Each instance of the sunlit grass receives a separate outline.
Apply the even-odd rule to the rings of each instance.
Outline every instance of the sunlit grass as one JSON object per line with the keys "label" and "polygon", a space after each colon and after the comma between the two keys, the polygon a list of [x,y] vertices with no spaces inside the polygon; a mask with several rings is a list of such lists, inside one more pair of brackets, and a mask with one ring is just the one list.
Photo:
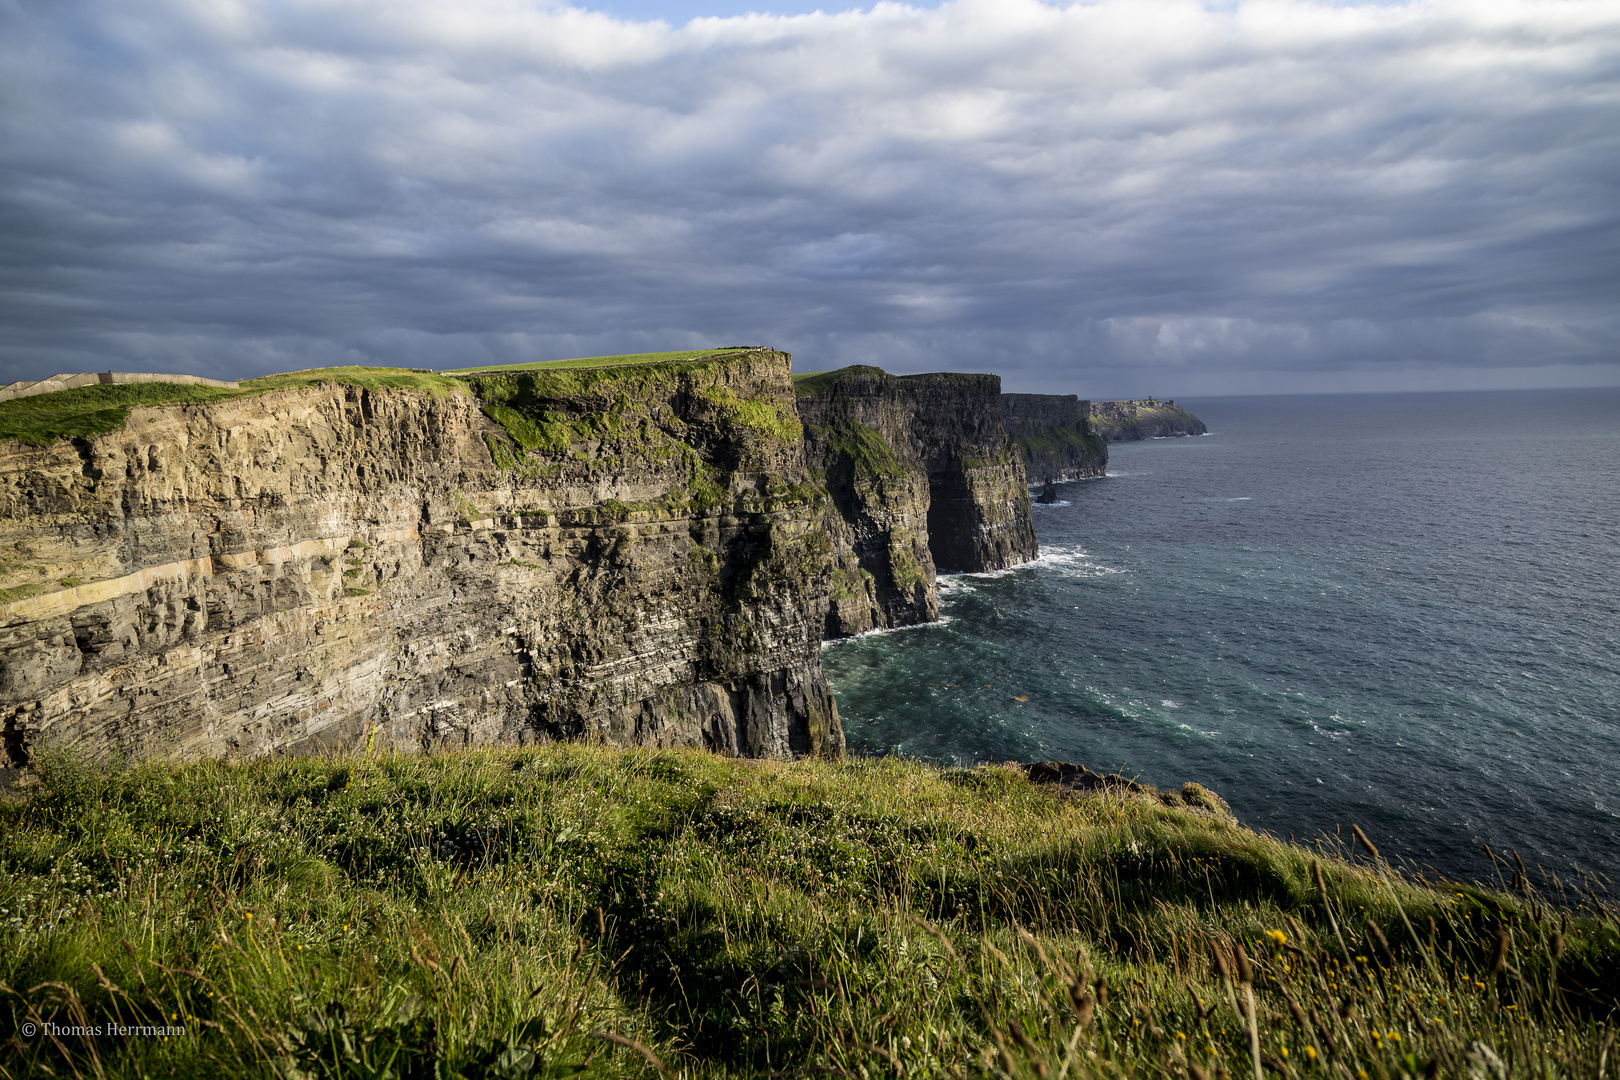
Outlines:
{"label": "sunlit grass", "polygon": [[[1248,831],[1226,816],[1111,796],[1060,800],[1009,768],[941,769],[894,760],[757,764],[688,751],[649,752],[555,745],[446,755],[142,766],[107,773],[49,760],[28,800],[0,805],[0,1076],[569,1076],[675,1072],[705,1077],[805,1071],[854,1077],[1252,1076],[1255,1061],[1279,1076],[1465,1075],[1470,1057],[1514,1075],[1597,1075],[1614,1003],[1620,936],[1588,897],[1561,881],[1555,904],[1531,890],[1432,889],[1349,852],[1295,847]],[[110,1020],[186,1029],[169,1037],[23,1038],[24,1023],[95,1026]]]}
{"label": "sunlit grass", "polygon": [[123,429],[132,408],[214,403],[261,394],[269,391],[337,383],[372,389],[414,389],[434,396],[466,392],[465,386],[456,380],[412,369],[349,366],[299,371],[242,381],[238,389],[160,382],[93,385],[0,402],[0,440],[11,439],[34,445],[48,446],[63,438],[86,438]]}
{"label": "sunlit grass", "polygon": [[723,347],[695,350],[686,350],[565,359],[511,364],[499,364],[451,369],[446,369],[445,374],[461,374],[481,372],[587,368],[624,366],[676,362],[710,357],[732,351],[744,351],[754,347]]}

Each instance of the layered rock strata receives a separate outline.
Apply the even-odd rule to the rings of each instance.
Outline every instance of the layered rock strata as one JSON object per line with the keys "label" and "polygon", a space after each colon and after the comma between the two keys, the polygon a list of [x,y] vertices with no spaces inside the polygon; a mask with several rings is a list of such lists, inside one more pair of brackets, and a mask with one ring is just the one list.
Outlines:
{"label": "layered rock strata", "polygon": [[1164,437],[1204,435],[1207,430],[1203,422],[1171,401],[1142,399],[1119,401],[1093,401],[1090,407],[1090,423],[1093,430],[1109,442],[1115,442]]}
{"label": "layered rock strata", "polygon": [[45,746],[74,746],[95,760],[158,754],[210,756],[363,746],[410,749],[579,736],[632,745],[704,745],[725,753],[766,757],[842,754],[842,731],[818,659],[832,566],[825,491],[807,474],[785,354],[752,349],[680,364],[477,375],[434,394],[331,383],[202,405],[134,409],[123,431],[46,446],[0,445],[0,707],[6,757],[18,763]]}
{"label": "layered rock strata", "polygon": [[1026,475],[1031,482],[1065,481],[1104,476],[1107,464],[1107,444],[1090,426],[1090,403],[1071,395],[1003,394],[1001,398],[1005,425],[1022,453]]}
{"label": "layered rock strata", "polygon": [[928,538],[930,493],[927,469],[909,436],[914,408],[895,378],[877,368],[861,366],[796,382],[798,412],[803,424],[806,462],[822,475],[835,512],[828,515],[824,528],[835,543],[836,563],[825,630],[828,640],[875,629],[912,625],[938,620],[936,569]]}
{"label": "layered rock strata", "polygon": [[875,367],[858,366],[799,379],[796,385],[809,465],[821,471],[839,516],[827,525],[838,544],[840,563],[827,624],[827,637],[931,621],[938,617],[936,571],[993,571],[1035,558],[1036,548],[1028,491],[1021,461],[1002,424],[998,376],[942,374],[895,377]]}

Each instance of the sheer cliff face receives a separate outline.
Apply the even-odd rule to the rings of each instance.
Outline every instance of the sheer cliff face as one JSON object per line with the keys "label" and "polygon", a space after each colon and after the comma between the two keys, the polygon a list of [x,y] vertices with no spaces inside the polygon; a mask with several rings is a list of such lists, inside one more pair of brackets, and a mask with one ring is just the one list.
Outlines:
{"label": "sheer cliff face", "polygon": [[826,529],[837,545],[837,564],[825,632],[830,639],[875,629],[911,625],[938,620],[936,570],[928,539],[930,495],[927,471],[912,442],[913,406],[893,377],[873,367],[855,367],[800,383],[797,407],[803,426],[807,463],[823,472],[836,512],[828,515]]}
{"label": "sheer cliff face", "polygon": [[828,526],[844,552],[828,622],[829,638],[869,629],[926,622],[938,618],[935,570],[992,571],[1035,558],[1036,546],[1026,480],[1002,423],[997,376],[947,374],[895,377],[873,367],[854,367],[802,379],[798,387],[808,463],[823,471],[839,515]]}
{"label": "sheer cliff face", "polygon": [[1106,475],[1107,443],[1092,430],[1089,421],[1090,403],[1069,395],[1003,394],[1001,399],[1006,427],[1022,453],[1026,473],[1031,482],[1065,481]]}
{"label": "sheer cliff face", "polygon": [[842,732],[817,657],[827,602],[832,543],[818,527],[826,496],[805,472],[785,355],[761,350],[707,362],[469,379],[481,398],[329,385],[195,406],[134,410],[124,431],[48,447],[0,446],[0,717],[13,761],[47,745],[74,745],[98,760],[125,755],[259,753],[362,744],[414,748],[582,736],[643,745],[697,744],[752,757],[842,753]]}
{"label": "sheer cliff face", "polygon": [[977,572],[997,570],[1035,559],[1038,553],[1028,486],[1022,459],[1007,432],[1002,415],[999,375],[935,373],[901,377],[899,381],[911,398],[914,414],[912,435],[927,470],[930,488],[929,541],[936,565],[943,571]]}
{"label": "sheer cliff face", "polygon": [[1208,429],[1197,417],[1169,401],[1139,400],[1092,402],[1090,408],[1091,427],[1109,443],[1161,437],[1204,435]]}

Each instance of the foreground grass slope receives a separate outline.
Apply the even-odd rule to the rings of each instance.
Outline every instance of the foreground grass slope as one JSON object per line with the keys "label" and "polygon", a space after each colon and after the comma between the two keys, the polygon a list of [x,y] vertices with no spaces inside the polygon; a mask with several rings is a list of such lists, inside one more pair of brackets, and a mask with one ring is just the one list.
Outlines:
{"label": "foreground grass slope", "polygon": [[[141,766],[104,774],[60,760],[39,763],[41,783],[0,806],[0,1076],[537,1076],[826,1074],[859,1077],[1247,1076],[1260,1066],[1281,1076],[1600,1075],[1612,1032],[1620,933],[1592,898],[1532,890],[1429,889],[1394,877],[1383,864],[1282,844],[1210,811],[1113,796],[1060,800],[1009,768],[942,770],[896,760],[762,765],[701,754],[552,746],[431,756]],[[165,1036],[24,1035],[47,1022],[90,1029],[113,1023],[185,1029]]]}

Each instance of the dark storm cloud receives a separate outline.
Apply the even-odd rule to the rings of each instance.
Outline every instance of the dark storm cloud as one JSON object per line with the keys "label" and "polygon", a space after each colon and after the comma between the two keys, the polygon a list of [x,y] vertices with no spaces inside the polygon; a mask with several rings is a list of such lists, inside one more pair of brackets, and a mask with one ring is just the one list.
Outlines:
{"label": "dark storm cloud", "polygon": [[1025,0],[960,0],[930,11],[883,3],[866,13],[637,25],[566,7],[508,2],[0,3],[0,379],[111,367],[237,374],[357,361],[428,367],[762,340],[796,351],[807,369],[866,360],[899,370],[995,368],[1019,388],[1181,392],[1522,379],[1613,379],[1620,353],[1620,15],[1608,4],[1444,3],[1371,8],[1251,2],[1221,8],[1137,1],[1056,8]]}

